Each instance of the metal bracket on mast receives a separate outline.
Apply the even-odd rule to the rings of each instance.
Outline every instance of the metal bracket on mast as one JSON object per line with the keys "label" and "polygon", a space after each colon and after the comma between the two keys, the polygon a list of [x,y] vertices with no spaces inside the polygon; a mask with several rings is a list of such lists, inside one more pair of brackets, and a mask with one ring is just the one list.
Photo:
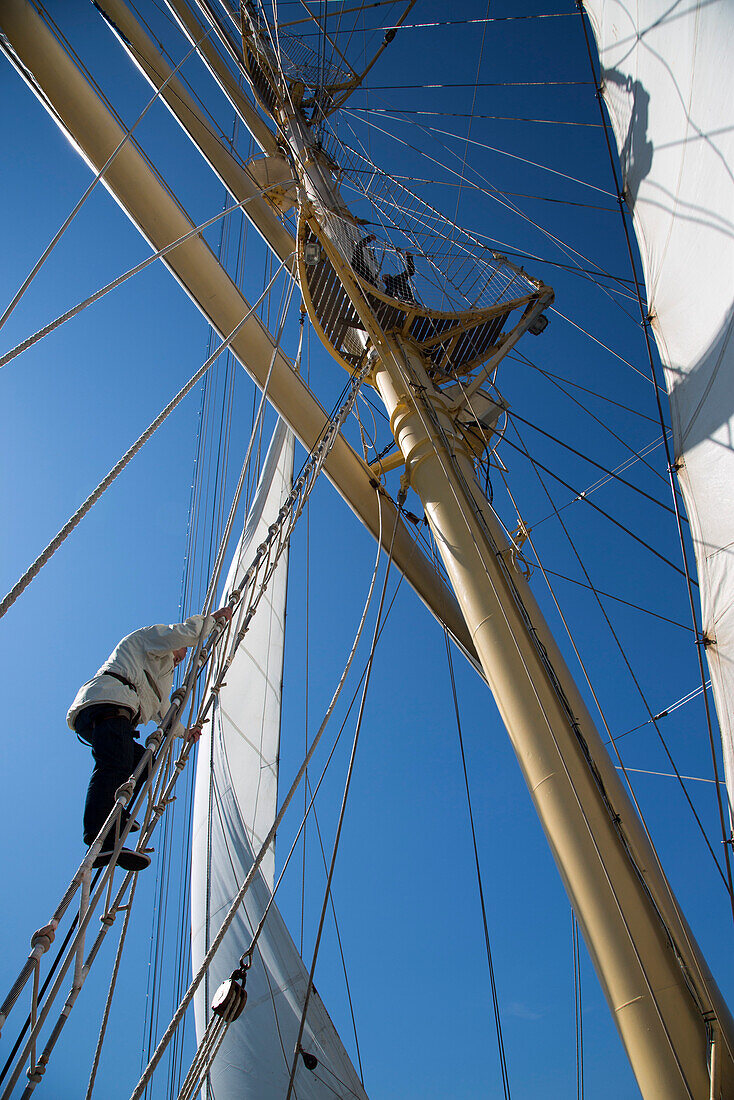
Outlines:
{"label": "metal bracket on mast", "polygon": [[399,468],[404,465],[404,457],[399,449],[394,449],[384,456],[373,461],[370,465],[370,469],[380,476]]}

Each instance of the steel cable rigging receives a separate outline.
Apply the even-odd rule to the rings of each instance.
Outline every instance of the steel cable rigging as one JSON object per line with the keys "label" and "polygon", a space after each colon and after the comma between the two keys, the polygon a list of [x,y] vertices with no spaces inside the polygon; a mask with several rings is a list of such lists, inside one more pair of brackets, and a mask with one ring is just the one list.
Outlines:
{"label": "steel cable rigging", "polygon": [[460,751],[475,865],[490,982],[491,994],[503,1089],[505,1100],[510,1100],[511,1095],[498,994],[491,947],[484,891],[468,775],[462,727],[452,658],[448,634],[444,627],[444,638]]}
{"label": "steel cable rigging", "polygon": [[[726,877],[671,754],[668,746],[654,719],[653,714],[638,678],[632,667],[628,656],[616,632],[599,593],[595,588],[573,539],[560,514],[555,513],[574,555],[595,598],[607,626],[651,721],[654,726],[667,757],[678,778],[679,784],[705,843],[729,894],[729,888]],[[613,746],[617,759],[626,779],[629,791],[648,837],[652,841],[646,819],[631,784],[602,707],[554,591],[545,572],[530,532],[527,537],[563,623],[592,694],[609,741]],[[551,495],[540,474],[540,470],[550,473],[547,469],[531,457],[516,426],[514,427],[521,445],[516,448],[523,452],[535,469],[536,474],[552,507],[554,503]]]}

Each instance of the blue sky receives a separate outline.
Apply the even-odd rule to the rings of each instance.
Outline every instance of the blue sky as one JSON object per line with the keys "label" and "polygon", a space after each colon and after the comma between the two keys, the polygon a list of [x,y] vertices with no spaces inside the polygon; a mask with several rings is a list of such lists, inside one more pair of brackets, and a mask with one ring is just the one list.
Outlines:
{"label": "blue sky", "polygon": [[[334,888],[356,1013],[367,1091],[372,1097],[500,1096],[501,1090],[467,814],[442,632],[403,583],[378,652]],[[514,359],[502,367],[498,386],[519,415],[612,469],[630,454],[606,427],[637,450],[659,437],[651,385],[618,357],[647,371],[635,305],[615,293],[628,284],[604,279],[606,290],[555,265],[570,261],[528,217],[615,276],[630,277],[600,128],[482,119],[478,115],[598,122],[590,85],[474,88],[482,40],[481,26],[405,29],[371,75],[370,106],[448,114],[372,119],[410,146],[374,130],[368,135],[373,158],[395,174],[444,181],[414,187],[453,218],[457,178],[420,154],[421,149],[461,173],[465,146],[425,127],[466,135],[467,114],[474,110],[466,173],[512,195],[526,219],[466,185],[460,193],[458,222],[512,250],[540,257],[524,264],[556,289],[556,313],[542,338],[526,337],[521,348],[533,364]],[[181,405],[1,622],[4,699],[2,834],[3,927],[2,994],[20,967],[32,930],[44,923],[81,857],[80,814],[91,761],[64,723],[69,701],[123,635],[143,624],[178,620],[197,432],[206,420],[199,389]],[[194,306],[164,269],[154,265],[0,371],[2,580],[5,592],[74,509],[207,355],[207,326]],[[513,1096],[569,1097],[576,1086],[570,910],[491,696],[474,672],[457,656],[455,663]],[[308,627],[308,729],[316,729],[351,643],[373,562],[374,544],[330,485],[316,491],[308,514],[308,616],[306,612],[306,518],[294,535],[288,617],[282,772],[286,784],[301,760],[305,727],[306,632]],[[681,578],[597,513],[577,501],[562,513],[598,588],[675,620],[676,626],[612,600],[605,605],[654,711],[661,711],[698,685]],[[87,185],[90,172],[7,63],[0,66],[4,262],[0,267],[0,304],[5,304]],[[107,193],[98,187],[0,334],[3,351],[147,255],[147,246]],[[727,897],[674,780],[636,773],[635,788],[671,880],[725,994],[734,990]],[[488,24],[480,80],[589,81],[581,27],[572,17]],[[143,878],[98,1095],[128,1095],[139,1073],[156,869]],[[588,591],[558,579],[558,597],[615,735],[644,723],[645,709]],[[141,125],[138,138],[195,222],[221,210],[223,191],[165,110],[157,104]],[[129,125],[151,95],[92,6],[48,5]],[[583,986],[587,1096],[625,1098],[638,1094],[585,952]],[[63,1100],[85,1083],[113,949],[108,942],[67,1028],[42,1087]],[[568,545],[534,472],[507,435],[500,454],[547,568],[580,579]],[[679,557],[671,515],[614,482],[594,495],[598,504],[677,563]],[[660,724],[682,774],[709,779],[711,768],[700,696]],[[516,426],[541,461],[579,490],[597,482],[600,472],[517,420]],[[231,373],[233,409],[226,484],[230,493],[249,434],[254,386],[239,367]],[[328,928],[316,977],[319,990],[351,1051],[344,987],[332,930]],[[631,768],[671,771],[650,725],[619,742]],[[329,408],[345,380],[312,335],[307,359],[314,389]],[[322,832],[333,832],[351,735],[349,725],[318,806]],[[311,943],[324,884],[315,832],[309,833],[304,942]],[[252,301],[263,284],[263,249],[250,231],[244,289]],[[692,782],[689,791],[719,853],[711,783]],[[282,910],[298,942],[302,885],[299,871],[284,883]],[[232,127],[226,107],[194,65],[189,74],[223,124]],[[667,504],[665,484],[637,464],[628,476]],[[562,626],[536,569],[532,586],[568,651]],[[514,525],[501,471],[495,470],[495,505],[509,526]],[[446,5],[416,6],[408,23],[446,19]],[[174,939],[181,888],[171,881],[166,935]],[[149,14],[180,59],[183,46],[152,8]],[[350,118],[355,134],[368,141],[359,95]],[[574,494],[549,480],[555,504],[566,505]],[[284,346],[296,352],[296,302]],[[486,5],[466,2],[460,16],[482,17]],[[568,399],[538,368],[566,379]],[[493,150],[499,148],[555,170],[557,175]],[[286,817],[282,853],[299,823]],[[493,16],[518,13],[507,3],[491,7]],[[468,87],[417,90],[428,81]],[[659,446],[650,460],[666,472]],[[201,533],[195,567],[206,560]],[[160,1024],[173,993],[162,994]],[[378,418],[379,446],[389,438]],[[176,828],[184,830],[182,796]]]}

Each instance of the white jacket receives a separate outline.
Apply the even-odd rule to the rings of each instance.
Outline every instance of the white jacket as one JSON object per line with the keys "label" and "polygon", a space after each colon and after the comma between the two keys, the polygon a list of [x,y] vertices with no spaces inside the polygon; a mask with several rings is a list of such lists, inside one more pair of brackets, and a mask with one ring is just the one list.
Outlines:
{"label": "white jacket", "polygon": [[[108,703],[126,706],[139,715],[139,720],[143,725],[153,720],[160,722],[168,709],[174,674],[173,651],[183,647],[195,646],[201,636],[207,637],[216,623],[213,616],[194,615],[182,623],[173,625],[160,624],[140,629],[122,639],[108,659],[91,680],[82,685],[67,714],[67,723],[73,730],[76,718],[82,710],[91,705]],[[105,674],[109,670],[115,672],[136,686],[134,691],[114,677]]]}

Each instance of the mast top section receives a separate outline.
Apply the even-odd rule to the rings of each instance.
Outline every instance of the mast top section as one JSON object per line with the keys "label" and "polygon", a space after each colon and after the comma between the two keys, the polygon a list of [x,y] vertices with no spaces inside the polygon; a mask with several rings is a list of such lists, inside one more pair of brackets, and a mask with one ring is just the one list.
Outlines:
{"label": "mast top section", "polygon": [[553,301],[553,289],[532,278],[504,258],[493,255],[492,262],[465,262],[465,279],[473,284],[474,301],[468,297],[468,288],[463,290],[438,282],[432,256],[396,248],[383,233],[379,239],[351,220],[330,212],[309,210],[308,204],[302,208],[298,237],[299,276],[304,302],[314,327],[333,356],[350,371],[358,367],[366,347],[369,330],[360,299],[383,333],[399,333],[421,349],[434,385],[469,377],[505,355],[525,331],[540,332],[547,324],[541,313]]}
{"label": "mast top section", "polygon": [[[243,0],[237,16],[242,45],[242,61],[254,92],[265,111],[276,118],[278,100],[289,99],[293,105],[309,112],[308,121],[317,124],[342,106],[362,82],[391,42],[417,0],[407,0],[401,15],[392,27],[385,29],[383,38],[370,60],[365,62],[361,35],[353,33],[360,19],[364,23],[365,13],[378,5],[358,4],[344,12],[336,11],[317,15],[304,4],[304,16],[290,23],[282,21],[272,28],[252,0]],[[330,29],[329,20],[339,16],[338,28],[344,14],[355,15],[354,29],[338,43]],[[307,42],[301,34],[304,23],[310,23],[316,30],[314,44]],[[374,32],[376,28],[363,25],[360,30]]]}
{"label": "mast top section", "polygon": [[[553,301],[553,290],[453,223],[399,180],[380,170],[367,153],[344,140],[336,109],[363,79],[331,39],[326,24],[319,24],[318,50],[282,26],[271,28],[249,2],[240,9],[241,64],[261,108],[276,124],[283,158],[270,158],[260,169],[299,178],[298,199],[300,214],[298,241],[300,279],[305,304],[314,326],[331,354],[350,371],[356,368],[376,331],[401,333],[421,349],[435,384],[472,378],[477,369],[485,373],[507,353],[524,331],[541,332],[547,322],[540,314]],[[395,37],[392,27],[381,50]]]}

